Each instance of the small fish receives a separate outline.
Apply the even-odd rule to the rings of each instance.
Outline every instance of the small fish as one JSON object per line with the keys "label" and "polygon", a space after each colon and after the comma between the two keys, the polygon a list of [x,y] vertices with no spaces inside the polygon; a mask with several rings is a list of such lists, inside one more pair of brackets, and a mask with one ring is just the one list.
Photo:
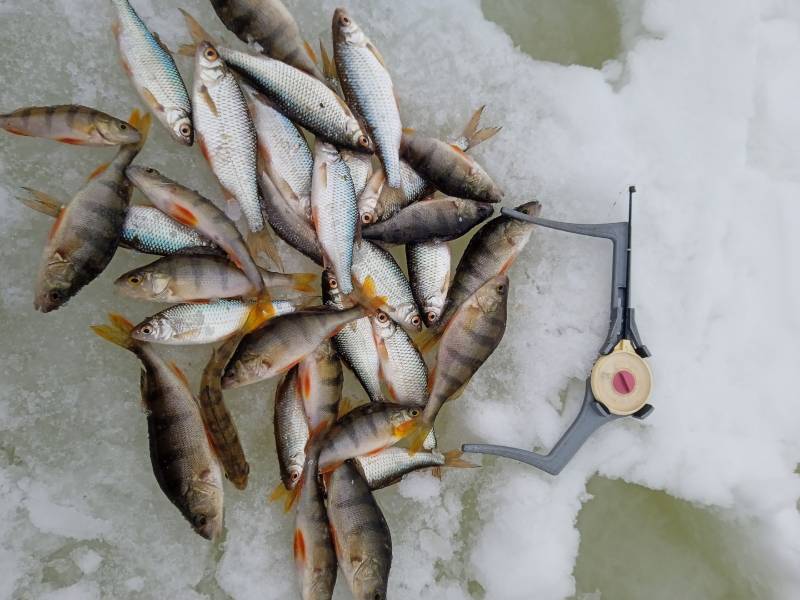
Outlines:
{"label": "small fish", "polygon": [[[338,353],[342,360],[353,372],[372,401],[383,401],[380,380],[380,363],[369,317],[361,317],[344,326],[332,339]],[[324,271],[322,275],[323,302],[339,311],[345,308],[343,296],[339,290],[337,280],[329,271]]]}
{"label": "small fish", "polygon": [[91,327],[101,337],[134,353],[143,363],[141,386],[142,399],[147,416],[151,463],[158,483],[163,492],[189,522],[197,533],[207,539],[216,540],[223,531],[223,489],[221,469],[214,450],[210,444],[197,401],[189,389],[186,377],[174,364],[167,365],[148,344],[136,341],[130,335],[133,325],[118,315],[108,315],[112,324]]}
{"label": "small fish", "polygon": [[412,452],[420,448],[444,403],[448,400],[459,395],[473,376],[495,350],[504,335],[507,317],[507,303],[509,286],[507,274],[500,274],[489,280],[461,305],[444,330],[437,353],[436,365],[431,380],[430,397],[410,439],[409,446]]}
{"label": "small fish", "polygon": [[423,469],[432,469],[436,470],[442,467],[461,468],[473,468],[478,466],[461,459],[463,453],[459,450],[454,450],[443,454],[436,450],[411,453],[408,449],[393,446],[373,455],[356,457],[351,461],[372,491],[384,488],[399,482],[408,473]]}
{"label": "small fish", "polygon": [[383,58],[361,29],[343,8],[338,8],[334,11],[332,29],[335,64],[343,92],[348,102],[363,119],[376,147],[377,154],[382,162],[388,185],[393,188],[400,188],[402,184],[399,153],[402,134],[402,125],[394,88]]}
{"label": "small fish", "polygon": [[357,407],[342,417],[331,429],[324,441],[319,463],[321,473],[333,471],[350,458],[375,453],[394,444],[405,437],[412,431],[422,412],[422,406],[399,405],[393,403],[372,402]]}
{"label": "small fish", "polygon": [[141,137],[137,129],[128,123],[98,110],[80,105],[58,105],[43,107],[30,107],[16,110],[10,113],[0,115],[0,127],[13,134],[47,139],[67,144],[96,147],[102,147],[138,143]]}
{"label": "small fish", "polygon": [[42,256],[37,279],[34,305],[36,309],[46,313],[59,308],[101,273],[111,260],[119,244],[132,193],[132,187],[125,175],[126,169],[142,148],[149,128],[150,120],[149,116],[143,118],[141,124],[136,118],[134,123],[143,135],[138,143],[121,146],[114,159],[108,165],[98,169],[96,173],[75,196],[71,202],[62,208],[51,229]]}
{"label": "small fish", "polygon": [[487,203],[448,197],[438,197],[415,203],[401,210],[392,217],[379,223],[366,227],[362,231],[362,236],[367,239],[376,240],[391,244],[411,244],[435,240],[447,241],[455,239],[465,234],[473,227],[491,216],[494,207]]}
{"label": "small fish", "polygon": [[[172,219],[159,210],[151,206],[130,206],[125,219],[119,244],[120,246],[143,253],[163,256],[176,253],[189,252],[207,252],[212,254],[222,252],[212,242],[194,230]],[[22,187],[27,195],[16,197],[21,203],[38,212],[56,218],[64,207],[60,201],[42,192]]]}
{"label": "small fish", "polygon": [[394,402],[406,405],[420,405],[426,403],[428,392],[428,371],[425,362],[413,341],[399,325],[389,318],[386,313],[380,311],[370,319],[380,362],[381,377],[387,386],[390,399]]}
{"label": "small fish", "polygon": [[322,248],[326,266],[330,268],[339,283],[342,293],[349,294],[353,291],[350,273],[353,261],[353,247],[358,221],[357,200],[349,169],[334,146],[320,140],[316,140],[314,151],[314,168],[311,199],[313,222]]}
{"label": "small fish", "polygon": [[323,492],[317,476],[319,444],[312,444],[307,455],[297,507],[293,540],[293,551],[298,582],[303,600],[331,600],[337,575],[337,560],[330,529]]}
{"label": "small fish", "polygon": [[[405,207],[431,195],[436,191],[435,186],[420,175],[405,161],[401,159],[400,168],[402,183],[402,189],[393,188],[385,184],[385,174],[381,171],[376,171],[370,178],[364,190],[359,196],[359,210],[361,221],[365,226],[388,219]],[[480,120],[485,107],[482,106],[472,114],[463,132],[451,143],[465,152],[496,135],[502,128],[496,127],[479,128]]]}
{"label": "small fish", "polygon": [[450,285],[451,255],[448,243],[440,241],[431,241],[408,245],[405,249],[411,287],[417,305],[420,309],[427,327],[433,327],[438,322],[444,306]]}
{"label": "small fish", "polygon": [[341,362],[330,340],[325,340],[313,352],[302,359],[298,365],[299,383],[304,406],[310,429],[319,435],[327,431],[336,419],[338,406],[342,396],[343,376]]}
{"label": "small fish", "polygon": [[324,81],[323,75],[309,54],[307,44],[303,41],[297,23],[283,3],[279,0],[210,0],[218,16],[228,29],[247,44],[257,44],[261,53],[290,65]]}
{"label": "small fish", "polygon": [[343,100],[321,81],[300,70],[280,61],[219,46],[218,51],[229,66],[246,77],[271,100],[276,108],[294,122],[335,145],[362,151],[372,151],[374,147],[369,137],[365,134],[356,118]]}
{"label": "small fish", "polygon": [[224,402],[220,380],[224,368],[237,346],[241,338],[241,334],[232,337],[213,350],[209,361],[202,374],[198,403],[204,424],[226,476],[239,490],[246,489],[250,468],[243,450],[234,421]]}
{"label": "small fish", "polygon": [[309,309],[271,319],[265,326],[245,336],[228,365],[223,380],[223,388],[234,388],[264,380],[286,371],[316,349],[322,342],[335,334],[347,323],[364,315],[365,311],[358,306],[342,311],[334,311],[323,309]]}
{"label": "small fish", "polygon": [[328,516],[338,563],[356,600],[386,600],[389,575],[392,561],[392,548],[391,535],[386,521],[367,484],[354,466],[346,462],[327,478]]}
{"label": "small fish", "polygon": [[479,201],[494,203],[502,201],[503,193],[479,164],[459,147],[430,137],[404,133],[402,138],[401,149],[402,156],[417,173],[446,195]]}
{"label": "small fish", "polygon": [[274,433],[280,473],[283,487],[287,490],[293,490],[301,479],[306,458],[305,450],[309,439],[310,432],[307,418],[305,413],[298,372],[296,365],[285,373],[276,389],[274,409]]}
{"label": "small fish", "polygon": [[353,253],[352,274],[353,284],[363,290],[367,281],[371,281],[375,287],[373,295],[385,298],[385,302],[381,309],[403,326],[414,331],[421,331],[422,323],[408,280],[400,267],[389,252],[376,244],[366,240],[362,240],[354,245]]}
{"label": "small fish", "polygon": [[348,150],[341,150],[340,155],[349,168],[355,191],[357,197],[359,197],[365,188],[368,181],[372,174],[372,157],[370,154]]}
{"label": "small fish", "polygon": [[238,204],[247,222],[249,233],[247,241],[255,257],[262,251],[282,268],[281,259],[268,231],[265,227],[257,175],[257,140],[256,131],[249,113],[248,104],[235,76],[220,57],[213,45],[206,41],[199,41],[195,54],[195,74],[193,86],[194,121],[199,145],[214,174],[222,187],[229,202],[234,201]]}
{"label": "small fish", "polygon": [[[170,345],[189,345],[213,343],[224,339],[242,329],[249,321],[255,319],[254,314],[263,308],[262,302],[257,300],[241,300],[221,299],[214,302],[204,303],[176,304],[147,318],[133,328],[132,336],[137,340]],[[292,302],[284,300],[273,300],[269,309],[271,315],[284,315],[295,311],[296,307]]]}
{"label": "small fish", "polygon": [[149,108],[165,126],[176,141],[190,147],[193,143],[192,106],[186,88],[171,54],[161,42],[157,35],[148,29],[127,0],[111,0],[118,12],[118,18],[112,27],[119,49],[122,65],[137,91]]}
{"label": "small fish", "polygon": [[[458,264],[437,328],[441,329],[463,302],[489,280],[499,274],[506,273],[529,240],[535,225],[502,215],[486,223],[470,240]],[[534,201],[517,206],[516,210],[532,216],[539,214],[542,205]]]}
{"label": "small fish", "polygon": [[224,250],[235,265],[243,271],[259,294],[265,290],[261,272],[254,261],[236,225],[218,208],[210,201],[196,192],[178,184],[162,175],[156,169],[135,166],[127,169],[127,176],[136,187],[158,208],[177,221],[197,230]]}
{"label": "small fish", "polygon": [[[257,293],[243,272],[224,256],[201,255],[174,255],[161,258],[145,266],[136,268],[118,277],[114,283],[117,290],[127,296],[143,300],[165,302],[186,302],[241,297],[251,297]],[[266,288],[309,293],[315,291],[312,282],[316,279],[316,275],[309,273],[286,274],[261,270],[262,279]]]}
{"label": "small fish", "polygon": [[314,160],[312,152],[303,134],[296,125],[279,111],[274,108],[266,96],[242,81],[240,85],[248,101],[255,128],[257,133],[259,157],[259,169],[261,177],[268,176],[284,198],[299,214],[311,222],[311,206],[310,201]]}

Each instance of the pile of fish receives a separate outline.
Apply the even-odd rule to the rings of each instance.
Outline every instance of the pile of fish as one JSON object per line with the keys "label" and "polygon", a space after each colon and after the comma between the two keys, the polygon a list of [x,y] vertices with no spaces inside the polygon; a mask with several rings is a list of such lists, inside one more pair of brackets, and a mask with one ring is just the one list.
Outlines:
{"label": "pile of fish", "polygon": [[[187,89],[171,52],[125,0],[112,0],[118,15],[113,27],[122,65],[150,114],[134,111],[127,121],[87,107],[72,105],[26,108],[0,116],[0,126],[9,132],[83,146],[119,146],[115,159],[95,172],[67,205],[28,187],[20,201],[56,219],[45,243],[36,284],[34,307],[45,313],[60,308],[104,271],[119,246],[161,258],[117,277],[116,291],[135,299],[172,304],[136,325],[113,313],[108,324],[91,327],[97,334],[136,355],[142,364],[141,393],[147,416],[151,463],[160,488],[200,535],[215,540],[223,531],[223,474],[238,490],[246,487],[250,468],[223,396],[224,390],[280,377],[274,400],[274,430],[281,481],[273,497],[295,508],[294,553],[301,598],[331,598],[339,568],[356,599],[385,599],[392,554],[390,532],[372,493],[419,469],[471,466],[458,451],[440,452],[433,427],[444,402],[456,398],[501,341],[507,324],[508,269],[531,235],[531,225],[502,216],[489,220],[503,192],[467,151],[499,132],[499,128],[479,129],[480,108],[459,137],[447,142],[405,129],[387,62],[347,10],[337,9],[332,18],[333,58],[320,42],[321,62],[300,35],[296,22],[279,0],[211,0],[218,17],[248,46],[245,51],[217,41],[184,11],[192,42],[175,53],[194,57],[193,84]],[[180,145],[197,144],[220,185],[225,203],[212,201],[153,168],[132,164],[146,142],[152,114]],[[157,344],[215,344],[196,396],[181,369],[158,356]],[[323,269],[322,273],[285,273],[272,232]],[[361,404],[342,397],[343,365],[353,371],[369,400]],[[451,278],[450,242],[483,223],[464,251]],[[404,245],[408,277],[387,247]],[[523,213],[538,214],[538,202],[517,206]],[[147,203],[130,203],[136,188]]]}

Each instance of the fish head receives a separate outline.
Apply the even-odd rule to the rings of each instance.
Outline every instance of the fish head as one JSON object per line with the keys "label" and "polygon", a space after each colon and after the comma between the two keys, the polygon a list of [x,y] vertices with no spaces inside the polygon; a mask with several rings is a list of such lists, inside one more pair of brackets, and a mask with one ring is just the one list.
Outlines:
{"label": "fish head", "polygon": [[507,275],[501,274],[491,279],[475,292],[476,296],[476,302],[481,311],[486,314],[491,314],[496,312],[506,303],[509,290],[509,280]]}
{"label": "fish head", "polygon": [[319,138],[316,138],[314,145],[314,165],[317,169],[320,165],[329,164],[342,160],[338,151],[334,145]]}
{"label": "fish head", "polygon": [[170,132],[173,138],[180,143],[189,146],[193,146],[194,132],[191,116],[184,108],[173,108],[166,111],[166,117],[170,127]]}
{"label": "fish head", "polygon": [[148,342],[159,342],[171,339],[175,336],[175,331],[169,319],[160,313],[144,321],[135,327],[130,334],[133,339]]}
{"label": "fish head", "polygon": [[80,286],[77,280],[77,274],[72,264],[58,252],[54,252],[49,258],[40,273],[37,283],[34,301],[34,307],[41,312],[46,313],[58,309],[70,299],[78,290]]}
{"label": "fish head", "polygon": [[137,144],[141,141],[141,134],[135,127],[126,122],[117,119],[101,118],[96,124],[96,129],[102,138],[108,142],[116,145]]}
{"label": "fish head", "polygon": [[405,328],[415,331],[421,331],[422,327],[422,320],[419,314],[417,306],[412,302],[397,305],[394,310],[393,318]]}
{"label": "fish head", "polygon": [[348,118],[345,128],[346,128],[346,135],[350,140],[354,148],[357,148],[365,152],[373,153],[375,150],[375,146],[370,136],[366,134],[364,129],[359,121],[356,117],[352,116]]}
{"label": "fish head", "polygon": [[359,557],[360,564],[356,566],[352,578],[352,590],[354,598],[358,600],[385,600],[386,598],[388,580],[387,575],[387,565],[378,557]]}
{"label": "fish head", "polygon": [[145,267],[140,269],[135,269],[124,274],[114,281],[117,291],[129,297],[145,300],[170,300],[168,287],[172,277],[154,267]]}
{"label": "fish head", "polygon": [[364,47],[369,41],[363,31],[353,19],[352,19],[345,8],[337,8],[334,13],[332,23],[332,33],[334,45],[344,43],[354,46]]}
{"label": "fish head", "polygon": [[382,341],[391,338],[396,332],[398,327],[396,323],[391,319],[387,313],[379,310],[375,315],[370,318],[374,335],[377,339]]}
{"label": "fish head", "polygon": [[325,269],[322,274],[321,281],[323,302],[338,309],[345,309],[344,298],[338,285],[338,281],[334,275],[329,269]]}
{"label": "fish head", "polygon": [[388,418],[396,433],[399,437],[403,437],[404,432],[408,431],[413,423],[421,417],[422,413],[422,407],[414,405],[405,405],[401,406],[391,406],[389,413]]}
{"label": "fish head", "polygon": [[236,355],[229,363],[226,368],[221,379],[222,387],[225,389],[235,388],[268,378],[272,375],[271,362],[267,356],[263,356],[247,354],[244,354],[238,357]]}
{"label": "fish head", "polygon": [[446,298],[446,290],[438,290],[424,298],[422,303],[423,317],[427,327],[433,327],[439,320],[443,311],[444,305]]}
{"label": "fish head", "polygon": [[458,214],[461,217],[469,219],[475,219],[479,221],[483,221],[487,219],[492,215],[494,210],[492,205],[485,202],[481,202],[465,200],[459,200]]}
{"label": "fish head", "polygon": [[195,531],[206,539],[213,540],[217,539],[222,532],[223,524],[223,493],[221,472],[217,464],[211,465],[193,478],[184,497],[186,516]]}
{"label": "fish head", "polygon": [[214,46],[207,41],[203,41],[197,44],[195,56],[196,66],[195,77],[201,82],[207,86],[212,85],[223,78],[229,72],[222,58]]}
{"label": "fish head", "polygon": [[[504,236],[510,245],[519,249],[526,244],[533,230],[533,224],[509,217],[506,222]],[[541,209],[541,204],[537,201],[532,201],[518,206],[514,209],[530,216],[539,216]]]}
{"label": "fish head", "polygon": [[289,458],[289,463],[286,468],[286,473],[284,474],[283,481],[284,487],[288,490],[293,490],[297,485],[302,477],[305,459],[305,453],[301,452],[293,455]]}

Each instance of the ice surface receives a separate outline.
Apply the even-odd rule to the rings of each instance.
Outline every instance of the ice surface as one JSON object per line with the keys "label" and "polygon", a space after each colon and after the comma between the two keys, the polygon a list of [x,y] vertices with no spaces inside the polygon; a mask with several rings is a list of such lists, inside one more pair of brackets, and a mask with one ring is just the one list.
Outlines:
{"label": "ice surface", "polygon": [[[479,0],[392,3],[354,0],[346,5],[380,48],[393,74],[405,125],[445,137],[459,131],[473,109],[486,103],[485,124],[503,124],[503,132],[474,153],[506,191],[508,206],[537,197],[547,217],[590,222],[623,218],[627,185],[638,185],[633,282],[639,327],[654,356],[656,412],[646,422],[622,421],[598,431],[557,480],[520,465],[491,459],[483,469],[446,473],[442,483],[418,475],[377,494],[393,534],[395,556],[390,587],[392,598],[562,598],[576,593],[573,570],[578,552],[623,529],[620,511],[637,509],[628,502],[611,507],[575,527],[593,473],[653,488],[712,510],[725,525],[709,531],[711,553],[726,551],[721,573],[737,570],[765,598],[800,598],[800,521],[797,510],[800,419],[793,384],[797,358],[800,242],[797,238],[800,141],[800,7],[780,0],[618,0],[619,32],[620,54],[598,69],[536,60],[516,47],[500,25],[484,17]],[[148,259],[121,251],[104,275],[61,310],[45,316],[32,310],[32,282],[50,220],[15,204],[18,186],[37,187],[67,200],[90,171],[114,151],[74,148],[2,134],[0,140],[1,265],[0,326],[3,343],[0,395],[0,598],[290,598],[294,594],[290,539],[291,520],[264,499],[278,480],[270,422],[273,385],[256,385],[227,395],[253,470],[247,492],[226,489],[226,538],[216,547],[195,535],[157,488],[147,456],[146,426],[138,401],[138,365],[134,357],[94,337],[87,328],[113,309],[137,319],[155,310],[112,293],[112,277]],[[459,401],[445,408],[438,430],[444,450],[470,440],[549,448],[575,414],[588,370],[605,333],[609,272],[608,243],[539,230],[512,272],[511,320],[505,340]],[[0,110],[35,104],[81,102],[123,116],[140,103],[119,67],[110,30],[112,6],[104,0],[2,1]],[[599,588],[577,587],[583,598],[642,598],[656,583],[637,579],[637,563],[661,564],[668,574],[656,584],[674,586],[674,597],[704,598],[709,586],[685,590],[675,558],[654,535],[627,546],[630,567],[617,571],[624,584],[596,577]],[[197,149],[181,148],[158,125],[140,160],[214,197],[220,194]],[[173,49],[187,39],[177,5],[190,9],[216,35],[224,31],[205,0],[175,2],[135,1],[135,7]],[[307,38],[329,37],[329,21],[336,1],[288,2]],[[188,369],[195,385],[208,351],[164,351]],[[584,61],[572,46],[545,58]],[[638,509],[642,529],[656,517]],[[308,268],[308,262],[293,258],[288,266]],[[584,563],[575,576],[593,578]]]}

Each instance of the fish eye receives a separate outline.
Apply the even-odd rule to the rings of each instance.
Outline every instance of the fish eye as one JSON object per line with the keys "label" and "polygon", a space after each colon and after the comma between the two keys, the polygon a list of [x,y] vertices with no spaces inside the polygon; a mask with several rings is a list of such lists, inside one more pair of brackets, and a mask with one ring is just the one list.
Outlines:
{"label": "fish eye", "polygon": [[418,327],[421,323],[421,320],[419,316],[420,315],[416,315],[411,318],[411,323],[414,327]]}
{"label": "fish eye", "polygon": [[141,276],[137,275],[133,275],[128,278],[128,282],[135,285],[135,284],[139,284],[142,280]]}
{"label": "fish eye", "polygon": [[370,144],[369,138],[366,136],[362,134],[358,139],[358,144],[363,147],[365,148],[369,148]]}
{"label": "fish eye", "polygon": [[207,521],[206,516],[201,514],[202,515],[197,515],[194,520],[196,526],[197,526],[201,527],[205,525]]}
{"label": "fish eye", "polygon": [[155,173],[155,169],[148,167],[146,169],[145,167],[145,172],[150,173],[150,174]]}
{"label": "fish eye", "polygon": [[498,284],[496,288],[496,289],[498,293],[502,293],[504,292],[506,288],[505,284]]}
{"label": "fish eye", "polygon": [[153,331],[153,329],[151,326],[147,325],[141,328],[141,332],[146,335],[150,335]]}
{"label": "fish eye", "polygon": [[372,215],[368,214],[370,213],[366,213],[361,216],[362,223],[366,224],[370,224],[373,220]]}
{"label": "fish eye", "polygon": [[386,323],[389,319],[388,315],[387,314],[383,312],[379,312],[377,316],[377,318],[378,322],[382,323]]}
{"label": "fish eye", "polygon": [[191,129],[189,125],[187,124],[183,124],[180,128],[179,131],[182,136],[187,137],[191,134]]}
{"label": "fish eye", "polygon": [[432,323],[436,321],[437,317],[437,315],[434,311],[430,311],[426,314],[426,318],[428,322],[428,323]]}
{"label": "fish eye", "polygon": [[214,49],[209,47],[204,52],[204,57],[208,60],[212,61],[217,59],[218,58],[218,54],[217,53]]}
{"label": "fish eye", "polygon": [[60,300],[62,296],[61,292],[57,290],[54,290],[49,293],[49,297],[51,301],[56,301]]}
{"label": "fish eye", "polygon": [[329,287],[332,289],[337,289],[338,287],[338,283],[334,276],[333,278],[331,275],[328,280]]}
{"label": "fish eye", "polygon": [[125,130],[126,130],[128,126],[127,125],[126,123],[121,123],[120,125],[120,129]]}
{"label": "fish eye", "polygon": [[344,15],[340,17],[340,23],[345,26],[347,26],[351,24],[351,19],[347,16]]}
{"label": "fish eye", "polygon": [[417,417],[420,413],[421,412],[417,409],[412,409],[409,411],[409,415],[412,417]]}
{"label": "fish eye", "polygon": [[297,472],[293,472],[290,474],[290,478],[292,482],[296,482],[299,478],[300,474]]}

